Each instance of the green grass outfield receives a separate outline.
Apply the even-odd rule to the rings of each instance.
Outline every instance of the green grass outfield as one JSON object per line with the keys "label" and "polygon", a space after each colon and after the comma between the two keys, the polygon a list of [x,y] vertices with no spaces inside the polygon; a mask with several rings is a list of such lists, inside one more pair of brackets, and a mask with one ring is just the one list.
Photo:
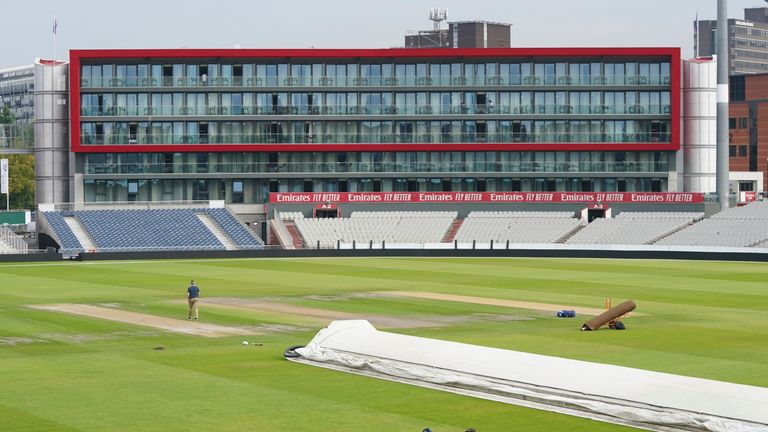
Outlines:
{"label": "green grass outfield", "polygon": [[[319,328],[301,316],[217,308],[203,303],[200,318],[205,322],[232,325],[282,324],[306,329],[246,338],[263,343],[261,347],[240,345],[243,337],[209,338],[168,333],[145,327],[31,309],[24,305],[58,303],[115,304],[124,309],[185,319],[186,307],[170,301],[183,299],[189,278],[197,279],[204,297],[269,298],[298,305],[349,312],[410,318],[445,317],[475,317],[440,328],[395,329],[401,333],[768,387],[768,265],[761,263],[623,260],[557,259],[385,258],[319,259],[254,259],[117,262],[67,262],[47,264],[0,264],[0,431],[318,431],[419,432],[428,425],[435,432],[460,432],[471,426],[480,431],[613,431],[627,428],[288,362],[281,357],[285,346],[307,343]],[[606,297],[635,300],[642,315],[626,319],[627,331],[578,332],[584,318],[561,319],[536,311],[412,298],[322,297],[382,290],[414,290],[601,308]]]}

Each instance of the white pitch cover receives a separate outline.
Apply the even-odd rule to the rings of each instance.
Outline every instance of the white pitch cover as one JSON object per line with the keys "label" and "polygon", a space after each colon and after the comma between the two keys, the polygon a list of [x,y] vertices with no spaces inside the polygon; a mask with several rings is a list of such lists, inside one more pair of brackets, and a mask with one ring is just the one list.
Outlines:
{"label": "white pitch cover", "polygon": [[514,403],[657,431],[698,430],[722,432],[752,432],[768,430],[768,388],[744,385],[527,353],[378,331],[368,322],[363,320],[333,321],[319,332],[305,348],[296,349],[300,362],[481,397],[495,400],[493,396],[501,396],[505,402]]}
{"label": "white pitch cover", "polygon": [[4,194],[8,194],[9,185],[8,172],[9,168],[8,165],[8,159],[0,159],[0,193]]}

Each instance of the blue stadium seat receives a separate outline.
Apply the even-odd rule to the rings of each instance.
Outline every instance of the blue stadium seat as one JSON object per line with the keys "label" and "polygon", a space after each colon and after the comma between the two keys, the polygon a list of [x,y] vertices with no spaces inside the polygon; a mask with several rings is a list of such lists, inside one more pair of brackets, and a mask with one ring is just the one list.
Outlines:
{"label": "blue stadium seat", "polygon": [[50,226],[54,231],[60,242],[60,248],[63,250],[73,250],[82,249],[82,246],[70,228],[65,221],[64,218],[73,216],[73,212],[63,211],[54,211],[52,212],[45,212],[44,216]]}

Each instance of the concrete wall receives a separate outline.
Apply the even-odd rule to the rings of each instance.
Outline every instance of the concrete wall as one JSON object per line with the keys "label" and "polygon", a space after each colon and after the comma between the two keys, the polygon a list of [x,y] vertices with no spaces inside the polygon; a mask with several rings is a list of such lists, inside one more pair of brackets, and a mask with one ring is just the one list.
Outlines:
{"label": "concrete wall", "polygon": [[611,258],[634,259],[670,259],[768,262],[768,254],[728,252],[656,251],[588,250],[558,249],[467,250],[442,249],[380,250],[338,250],[332,249],[310,250],[275,250],[253,251],[181,252],[126,253],[102,253],[80,254],[78,259],[84,261],[154,259],[251,258],[273,258],[277,257],[294,258],[325,257],[500,257],[547,257],[570,258]]}

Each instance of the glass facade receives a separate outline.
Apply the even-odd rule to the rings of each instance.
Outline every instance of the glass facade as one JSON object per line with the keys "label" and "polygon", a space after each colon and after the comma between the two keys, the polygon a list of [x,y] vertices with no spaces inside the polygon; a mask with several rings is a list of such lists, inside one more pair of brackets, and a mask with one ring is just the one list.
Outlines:
{"label": "glass facade", "polygon": [[488,62],[444,62],[438,58],[433,60],[367,63],[341,63],[336,61],[308,62],[299,59],[290,63],[241,59],[234,59],[230,62],[215,62],[177,63],[173,60],[156,64],[136,62],[129,64],[85,64],[80,67],[81,88],[88,89],[136,87],[140,88],[237,87],[314,87],[318,88],[337,87],[451,87],[560,86],[670,86],[670,62],[665,59],[637,61],[604,61],[599,58],[564,61],[556,58],[537,61],[517,61],[496,59]]}
{"label": "glass facade", "polygon": [[115,144],[233,144],[456,143],[646,143],[670,142],[671,86],[669,61],[615,62],[594,61],[566,62],[554,60],[538,62],[332,64],[328,63],[230,64],[109,64],[81,66],[80,132],[82,145]]}
{"label": "glass facade", "polygon": [[85,196],[87,201],[108,201],[218,199],[241,203],[259,203],[267,201],[269,192],[452,191],[601,191],[612,192],[667,191],[668,158],[665,152],[458,152],[409,152],[239,153],[102,153],[85,155],[77,170],[85,174]]}
{"label": "glass facade", "polygon": [[[231,203],[263,203],[270,192],[349,191],[666,191],[671,164],[669,151],[610,151],[612,145],[644,144],[646,149],[673,142],[673,74],[670,55],[458,58],[399,58],[395,49],[392,57],[377,59],[359,57],[318,59],[298,58],[242,58],[151,59],[144,56],[119,60],[81,58],[79,69],[79,147],[76,172],[82,173],[85,201],[224,199]],[[87,153],[103,145],[125,146],[127,153]],[[479,151],[471,147],[486,144],[510,144],[509,151]],[[365,144],[393,144],[398,151],[365,151]],[[538,144],[563,144],[563,151],[531,151]],[[156,145],[179,147],[173,152],[150,150]],[[411,144],[417,144],[428,151],[407,151]],[[280,150],[259,150],[259,145],[279,146]],[[210,147],[221,144],[223,152],[212,152]],[[290,150],[291,144],[302,144],[301,151]],[[236,151],[237,145],[250,145],[246,151]],[[308,151],[315,144],[324,146],[322,150]],[[522,144],[527,151],[510,151]],[[195,145],[207,145],[204,151],[196,150]],[[328,152],[328,145],[340,146]],[[590,144],[590,151],[578,148]]]}
{"label": "glass facade", "polygon": [[84,155],[79,171],[85,174],[174,174],[178,175],[199,174],[250,174],[263,175],[287,173],[320,174],[371,174],[396,176],[402,173],[439,173],[453,176],[462,173],[486,173],[490,175],[524,173],[559,173],[565,175],[572,173],[667,173],[668,163],[664,152],[604,152],[600,151],[584,152],[571,151],[545,152],[528,151],[514,152],[467,152],[455,151],[451,152],[333,152],[311,153],[306,152],[260,153],[100,153]]}
{"label": "glass facade", "polygon": [[0,69],[0,109],[7,107],[14,116],[17,124],[32,124],[34,120],[34,69],[33,65],[19,67]]}
{"label": "glass facade", "polygon": [[273,180],[257,179],[100,179],[88,178],[83,181],[84,197],[86,202],[183,201],[196,200],[224,200],[228,203],[243,204],[266,203],[270,192],[301,192],[322,190],[328,192],[345,190],[351,192],[406,191],[430,192],[449,191],[541,191],[649,192],[667,190],[667,176],[652,177],[589,177],[571,178],[561,177],[545,178],[519,177],[485,179],[471,178],[459,178],[445,179],[437,177],[422,177],[386,179],[376,179],[368,177],[345,179],[298,179],[282,178]]}

